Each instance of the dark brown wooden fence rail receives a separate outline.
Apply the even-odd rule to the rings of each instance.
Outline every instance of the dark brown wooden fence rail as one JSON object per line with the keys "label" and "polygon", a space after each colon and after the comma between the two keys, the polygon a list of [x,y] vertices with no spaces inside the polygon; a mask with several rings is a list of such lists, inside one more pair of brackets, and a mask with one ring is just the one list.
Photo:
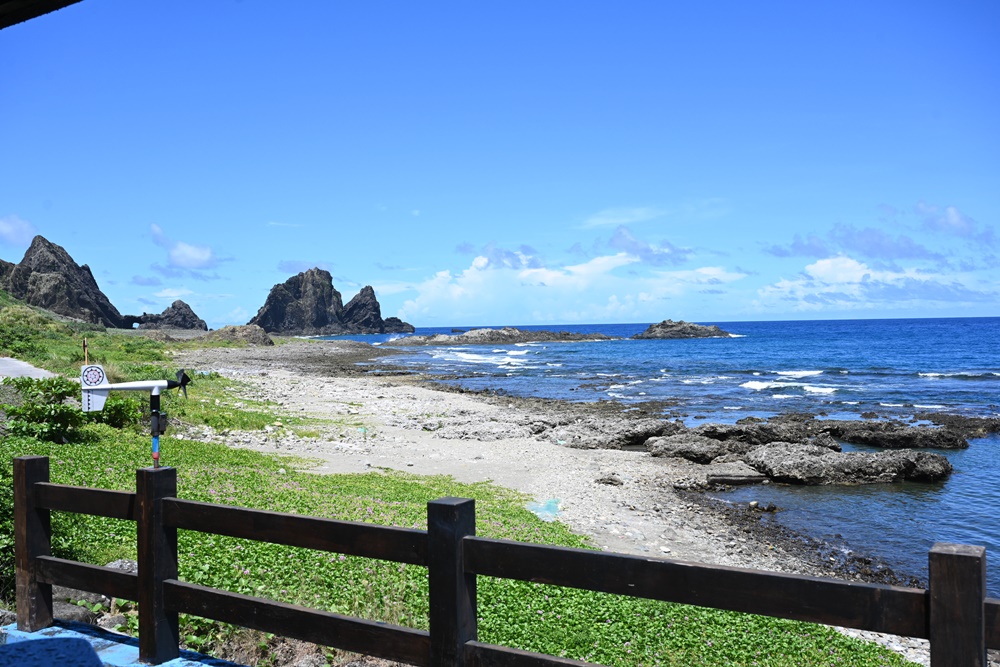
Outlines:
{"label": "dark brown wooden fence rail", "polygon": [[[35,631],[52,624],[52,584],[58,584],[139,602],[140,659],[156,664],[178,656],[178,613],[188,613],[267,632],[424,667],[547,667],[588,664],[479,642],[477,634],[476,576],[481,575],[543,583],[930,639],[932,667],[986,667],[986,648],[1000,648],[1000,600],[985,598],[985,548],[937,543],[929,553],[929,590],[894,587],[538,545],[475,537],[474,501],[448,497],[428,504],[428,531],[386,527],[186,501],[176,498],[176,469],[138,469],[135,493],[50,484],[47,457],[21,457],[14,460],[17,621],[20,630]],[[338,615],[185,583],[178,578],[177,529],[184,529],[426,566],[429,578],[429,632]],[[137,521],[138,575],[52,557],[50,512],[55,510]]]}

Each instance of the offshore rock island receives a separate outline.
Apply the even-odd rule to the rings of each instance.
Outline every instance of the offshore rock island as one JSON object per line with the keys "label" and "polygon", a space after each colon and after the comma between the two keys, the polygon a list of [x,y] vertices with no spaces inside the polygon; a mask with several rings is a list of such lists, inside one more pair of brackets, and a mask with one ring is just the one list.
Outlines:
{"label": "offshore rock island", "polygon": [[675,322],[669,319],[648,327],[644,332],[632,336],[633,339],[677,339],[700,338],[731,337],[731,334],[714,325],[709,326],[690,323],[683,320]]}
{"label": "offshore rock island", "polygon": [[[621,340],[621,338],[600,333],[580,333],[563,331],[535,330],[524,330],[513,327],[505,327],[500,329],[486,328],[478,328],[451,335],[439,334],[428,336],[412,336],[392,341],[394,346],[407,345],[411,346],[426,345],[495,345],[540,342],[569,342]],[[631,337],[635,339],[679,339],[721,337],[732,336],[718,327],[694,324],[683,321],[665,320],[651,326],[643,332]]]}

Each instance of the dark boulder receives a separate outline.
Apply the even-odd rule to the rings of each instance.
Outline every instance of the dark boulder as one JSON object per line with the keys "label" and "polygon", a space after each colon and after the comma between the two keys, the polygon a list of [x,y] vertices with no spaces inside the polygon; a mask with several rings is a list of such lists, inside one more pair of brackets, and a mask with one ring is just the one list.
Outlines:
{"label": "dark boulder", "polygon": [[952,471],[952,466],[943,456],[924,452],[903,451],[865,452],[835,452],[817,445],[776,442],[761,446],[750,451],[745,458],[749,465],[775,481],[793,484],[815,485],[836,484],[864,484],[897,482],[907,480],[930,482],[946,478]]}
{"label": "dark boulder", "polygon": [[777,421],[759,422],[755,421],[736,424],[705,424],[692,429],[694,433],[709,438],[720,440],[736,440],[752,445],[761,445],[773,442],[803,442],[821,433],[820,422],[784,421]]}
{"label": "dark boulder", "polygon": [[36,236],[19,264],[13,265],[6,263],[0,270],[0,288],[30,305],[46,309],[58,314],[113,328],[125,328],[125,320],[98,286],[88,266],[77,264],[64,248],[52,243],[41,236]]}
{"label": "dark boulder", "polygon": [[253,346],[271,346],[275,343],[262,328],[256,325],[251,325],[237,326],[229,325],[199,337],[199,339],[242,343]]}
{"label": "dark boulder", "polygon": [[390,317],[384,319],[384,333],[405,333],[412,334],[415,330],[414,326],[396,317]]}
{"label": "dark boulder", "polygon": [[934,448],[948,449],[963,449],[969,446],[968,441],[958,433],[950,429],[925,426],[910,426],[897,421],[827,421],[824,429],[834,437],[845,442],[856,444],[869,445],[890,449]]}
{"label": "dark boulder", "polygon": [[645,442],[646,447],[653,457],[676,457],[703,464],[707,464],[720,457],[732,454],[742,454],[749,450],[751,446],[737,440],[719,440],[704,436],[691,431],[685,431],[677,434],[651,438]]}
{"label": "dark boulder", "polygon": [[682,424],[654,418],[630,419],[599,416],[588,416],[556,424],[536,422],[532,425],[532,431],[535,435],[572,448],[589,449],[611,449],[637,451],[647,451],[646,443],[652,438],[675,433],[683,428]]}
{"label": "dark boulder", "polygon": [[722,337],[730,337],[731,334],[714,325],[709,326],[690,323],[682,320],[675,322],[669,319],[656,324],[651,325],[643,332],[632,336],[633,339],[676,339]]}

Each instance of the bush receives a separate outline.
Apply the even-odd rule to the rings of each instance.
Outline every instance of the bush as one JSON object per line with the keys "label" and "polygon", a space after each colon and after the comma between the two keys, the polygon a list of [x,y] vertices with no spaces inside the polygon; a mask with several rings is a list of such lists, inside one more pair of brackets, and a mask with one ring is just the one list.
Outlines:
{"label": "bush", "polygon": [[84,421],[84,416],[80,408],[67,402],[67,399],[79,392],[79,386],[64,377],[56,377],[40,379],[21,377],[4,378],[3,385],[14,387],[20,395],[20,404],[8,403],[0,406],[7,416],[6,430],[9,435],[30,437],[52,442],[69,442]]}

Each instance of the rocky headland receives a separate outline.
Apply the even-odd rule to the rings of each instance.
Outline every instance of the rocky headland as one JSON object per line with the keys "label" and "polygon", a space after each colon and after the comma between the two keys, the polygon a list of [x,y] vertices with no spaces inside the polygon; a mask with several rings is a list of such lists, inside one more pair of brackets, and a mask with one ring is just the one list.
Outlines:
{"label": "rocky headland", "polygon": [[312,268],[274,286],[257,314],[248,324],[260,326],[264,331],[283,335],[310,336],[348,334],[395,333],[413,333],[413,326],[393,317],[384,320],[372,286],[366,286],[345,306],[340,292],[335,290],[330,272],[317,268]]}

